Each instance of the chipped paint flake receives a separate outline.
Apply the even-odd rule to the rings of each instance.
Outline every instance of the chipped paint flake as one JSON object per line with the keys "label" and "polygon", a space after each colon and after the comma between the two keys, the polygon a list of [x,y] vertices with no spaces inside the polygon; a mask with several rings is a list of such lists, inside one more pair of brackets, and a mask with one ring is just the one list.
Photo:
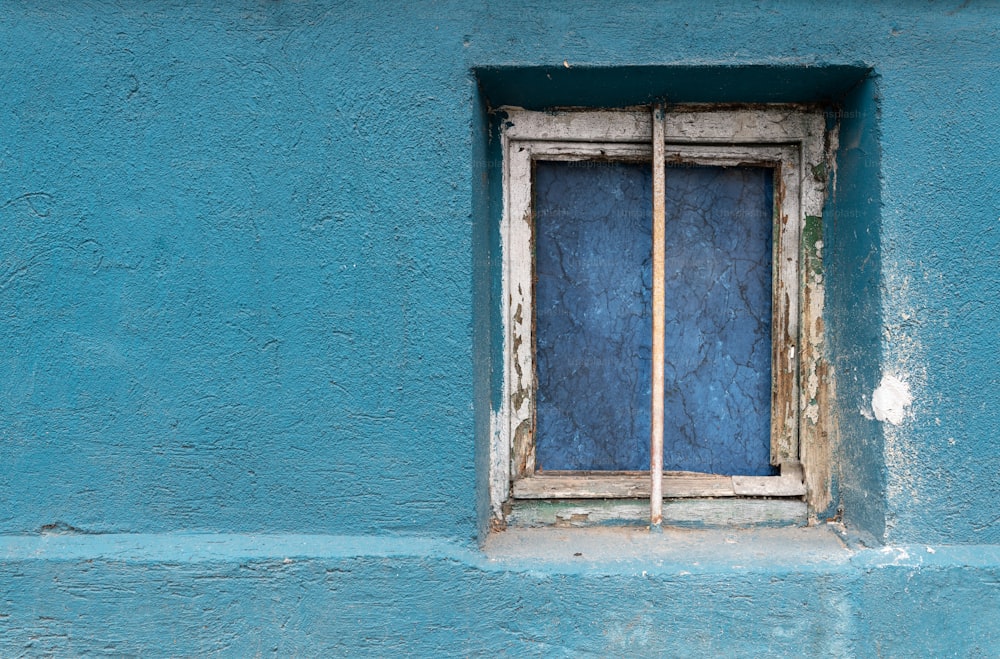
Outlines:
{"label": "chipped paint flake", "polygon": [[877,420],[890,423],[897,426],[901,425],[907,408],[913,400],[908,384],[892,375],[883,375],[881,382],[872,395],[872,412]]}

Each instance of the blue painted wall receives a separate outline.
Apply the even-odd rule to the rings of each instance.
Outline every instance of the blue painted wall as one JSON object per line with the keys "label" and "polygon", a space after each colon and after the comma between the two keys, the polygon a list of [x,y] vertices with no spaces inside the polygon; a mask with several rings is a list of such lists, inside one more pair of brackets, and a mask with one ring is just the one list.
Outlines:
{"label": "blue painted wall", "polygon": [[[997,653],[1000,557],[999,332],[1000,179],[995,109],[1000,103],[1000,7],[994,3],[789,5],[687,2],[551,5],[517,1],[400,5],[378,2],[6,3],[0,15],[0,512],[0,654],[157,653],[377,653],[398,645],[421,651],[571,653],[827,650],[876,655]],[[692,577],[685,568],[622,572],[600,563],[585,571],[487,560],[476,547],[485,532],[485,463],[491,398],[496,396],[496,144],[490,141],[488,105],[635,104],[665,95],[677,101],[821,101],[841,109],[842,143],[824,224],[830,359],[838,374],[835,500],[851,533],[875,545],[936,548],[931,560],[893,562],[878,549],[860,550],[846,564],[756,566],[749,576],[722,564]],[[883,372],[907,381],[915,400],[899,427],[862,416]],[[190,549],[226,534],[263,534],[259,552],[230,547],[201,560]],[[297,534],[313,534],[316,549],[288,551],[283,542]],[[644,646],[620,629],[646,632]]]}

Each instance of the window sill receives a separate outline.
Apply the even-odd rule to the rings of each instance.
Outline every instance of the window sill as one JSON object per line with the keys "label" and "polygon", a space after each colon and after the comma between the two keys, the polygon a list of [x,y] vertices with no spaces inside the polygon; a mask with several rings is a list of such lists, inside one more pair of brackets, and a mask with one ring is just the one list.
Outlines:
{"label": "window sill", "polygon": [[812,565],[820,568],[849,563],[854,552],[846,545],[832,527],[826,524],[805,528],[733,529],[691,529],[668,528],[661,533],[651,533],[644,529],[599,527],[569,530],[556,528],[518,528],[492,534],[484,545],[485,556],[492,562],[526,564],[554,568],[568,564],[584,569],[614,564],[619,568],[627,568],[631,564],[646,570],[683,573],[710,572],[722,569],[771,570],[784,564],[799,569]]}

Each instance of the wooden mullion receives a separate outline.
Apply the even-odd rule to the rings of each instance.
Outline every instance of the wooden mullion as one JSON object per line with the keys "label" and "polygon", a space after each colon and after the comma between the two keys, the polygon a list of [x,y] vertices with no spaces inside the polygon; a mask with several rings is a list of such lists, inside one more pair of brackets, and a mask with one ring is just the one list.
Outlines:
{"label": "wooden mullion", "polygon": [[665,303],[665,112],[662,105],[654,105],[652,109],[653,220],[652,327],[652,384],[650,458],[650,530],[659,530],[662,525],[664,404]]}

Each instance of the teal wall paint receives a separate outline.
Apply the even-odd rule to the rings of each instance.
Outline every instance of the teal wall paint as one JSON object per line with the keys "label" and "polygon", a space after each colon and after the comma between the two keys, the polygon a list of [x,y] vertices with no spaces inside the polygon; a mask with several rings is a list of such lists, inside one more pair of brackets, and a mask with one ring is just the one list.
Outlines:
{"label": "teal wall paint", "polygon": [[[0,585],[0,652],[203,654],[373,652],[406,646],[418,653],[507,651],[546,654],[622,651],[708,655],[745,636],[746,654],[836,651],[864,655],[995,653],[1000,532],[998,312],[1000,232],[995,108],[1000,104],[1000,5],[846,2],[834,7],[716,2],[535,3],[221,2],[5,4],[0,20]],[[672,100],[836,102],[844,110],[838,184],[825,213],[831,358],[839,377],[835,486],[848,530],[869,543],[938,548],[927,560],[872,565],[880,549],[818,570],[802,566],[686,575],[681,567],[650,579],[601,564],[584,573],[525,563],[487,565],[475,547],[486,530],[485,466],[490,400],[497,390],[496,144],[489,136],[488,104],[639,103],[665,96]],[[280,544],[196,560],[172,533],[315,534],[317,547],[346,535],[357,540],[286,567]],[[898,428],[861,416],[883,371],[906,379],[915,394],[910,413]],[[167,549],[115,558],[92,541],[103,533],[150,534]],[[24,555],[22,542],[52,542],[47,527],[78,553]],[[398,540],[406,549],[384,555],[379,548]]]}
{"label": "teal wall paint", "polygon": [[824,265],[827,287],[827,310],[825,317],[830,354],[837,380],[838,433],[834,448],[836,502],[846,523],[853,531],[871,542],[879,542],[885,539],[886,513],[884,440],[881,424],[870,415],[859,412],[880,382],[883,361],[880,347],[883,312],[881,304],[881,168],[879,138],[878,81],[873,75],[861,81],[849,93],[831,118],[840,124],[838,155],[824,214]]}
{"label": "teal wall paint", "polygon": [[502,363],[502,339],[495,334],[500,325],[500,281],[495,275],[499,261],[499,224],[488,220],[499,216],[500,182],[494,174],[501,166],[497,144],[490,137],[496,133],[490,124],[495,120],[489,113],[487,104],[477,87],[470,112],[472,117],[471,136],[472,149],[471,184],[473,206],[472,241],[473,331],[473,372],[475,428],[476,500],[477,538],[485,538],[489,532],[489,522],[491,515],[488,479],[490,454],[491,410],[499,409],[502,369],[492,365]]}
{"label": "teal wall paint", "polygon": [[[897,541],[919,538],[931,541],[1000,542],[1000,507],[995,502],[1000,501],[1000,447],[998,443],[996,393],[1000,378],[1000,336],[995,321],[1000,289],[1000,268],[995,267],[1000,250],[1000,191],[997,174],[990,166],[1000,148],[995,116],[987,109],[1000,104],[1000,87],[992,82],[997,71],[995,56],[969,54],[968,64],[949,71],[945,63],[927,58],[907,69],[907,95],[886,92],[881,100],[882,123],[883,217],[881,233],[884,370],[900,372],[912,383],[915,399],[912,418],[901,428],[886,427],[887,538]],[[957,56],[982,41],[971,33],[953,50]],[[898,63],[888,63],[881,73],[883,82],[899,76]],[[995,34],[998,22],[996,11],[987,23]]]}
{"label": "teal wall paint", "polygon": [[[465,66],[423,72],[416,52],[392,56],[370,38],[355,43],[335,12],[318,5],[219,5],[200,8],[162,5],[156,11],[83,5],[61,11],[10,7],[3,20],[4,125],[0,176],[4,254],[0,360],[7,375],[0,420],[7,456],[1,490],[0,530],[22,533],[56,521],[95,531],[228,530],[402,532],[472,536],[474,479],[470,336],[470,100],[474,87]],[[313,42],[336,25],[325,55],[317,58]]]}

